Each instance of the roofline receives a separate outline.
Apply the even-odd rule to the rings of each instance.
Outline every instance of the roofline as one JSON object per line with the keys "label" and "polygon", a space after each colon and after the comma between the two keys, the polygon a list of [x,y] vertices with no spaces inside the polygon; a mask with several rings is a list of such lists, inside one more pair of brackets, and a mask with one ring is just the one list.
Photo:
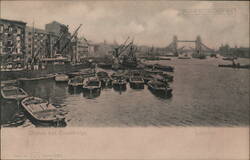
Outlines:
{"label": "roofline", "polygon": [[12,22],[17,23],[25,24],[26,25],[28,23],[21,21],[14,20],[4,19],[0,18],[0,21],[5,21],[14,23]]}

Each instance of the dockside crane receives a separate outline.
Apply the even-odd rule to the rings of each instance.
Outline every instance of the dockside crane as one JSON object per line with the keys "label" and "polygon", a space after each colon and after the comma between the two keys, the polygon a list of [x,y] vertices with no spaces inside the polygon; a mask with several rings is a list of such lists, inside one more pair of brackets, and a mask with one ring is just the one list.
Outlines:
{"label": "dockside crane", "polygon": [[65,48],[68,47],[72,40],[76,35],[80,28],[81,28],[82,24],[81,23],[78,27],[73,33],[66,43],[62,48],[60,51],[61,53],[65,50],[63,49],[67,49]]}
{"label": "dockside crane", "polygon": [[[133,46],[134,40],[130,40],[132,41],[127,44],[127,43],[129,39],[129,36],[124,43],[118,47],[116,48],[114,48],[113,56],[115,57],[116,61],[117,64],[121,65],[136,66],[137,64],[137,60],[135,54],[136,50],[137,52],[137,47]],[[126,53],[124,52],[127,51]]]}

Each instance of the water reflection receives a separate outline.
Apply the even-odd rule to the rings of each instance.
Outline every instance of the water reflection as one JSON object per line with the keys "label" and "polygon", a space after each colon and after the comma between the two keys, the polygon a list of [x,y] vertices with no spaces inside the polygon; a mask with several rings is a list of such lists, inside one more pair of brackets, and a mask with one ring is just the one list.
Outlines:
{"label": "water reflection", "polygon": [[168,99],[172,97],[172,93],[168,94],[167,93],[159,92],[152,90],[148,87],[148,90],[156,97],[162,99]]}
{"label": "water reflection", "polygon": [[9,101],[1,99],[1,124],[4,124],[5,127],[14,127],[22,125],[27,119],[24,114],[22,107],[20,106],[20,102],[14,101],[16,100],[11,100]]}
{"label": "water reflection", "polygon": [[94,99],[100,96],[101,92],[101,90],[97,90],[93,91],[83,91],[83,97],[90,99]]}
{"label": "water reflection", "polygon": [[82,90],[82,88],[81,87],[77,87],[69,86],[68,89],[68,93],[72,95],[77,94],[81,94]]}
{"label": "water reflection", "polygon": [[121,95],[121,93],[126,91],[127,90],[127,86],[125,85],[120,85],[118,86],[113,86],[113,90],[116,92],[120,93]]}
{"label": "water reflection", "polygon": [[142,85],[137,85],[129,84],[130,88],[136,90],[143,90],[144,88],[144,84]]}

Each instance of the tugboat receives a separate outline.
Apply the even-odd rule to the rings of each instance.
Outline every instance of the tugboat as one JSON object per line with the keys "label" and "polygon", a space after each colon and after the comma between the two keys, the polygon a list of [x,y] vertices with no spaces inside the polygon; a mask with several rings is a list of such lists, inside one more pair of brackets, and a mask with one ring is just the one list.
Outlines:
{"label": "tugboat", "polygon": [[47,101],[43,99],[36,97],[27,97],[21,101],[21,104],[26,111],[27,111],[30,116],[31,120],[35,123],[39,125],[48,126],[62,126],[66,124],[65,119],[62,112],[59,111],[55,106],[51,104]]}
{"label": "tugboat", "polygon": [[144,87],[144,81],[142,77],[140,76],[131,76],[129,80],[130,86],[131,88],[136,89],[143,89]]}
{"label": "tugboat", "polygon": [[169,97],[172,96],[172,90],[167,84],[156,80],[151,80],[153,81],[149,81],[148,84],[147,82],[149,90],[153,92],[151,93],[153,93],[160,96],[165,96]]}
{"label": "tugboat", "polygon": [[68,82],[69,78],[69,76],[65,74],[56,74],[55,79],[56,82]]}
{"label": "tugboat", "polygon": [[1,90],[1,97],[5,100],[20,100],[28,96],[28,94],[21,88],[13,86],[4,86],[6,87],[2,87]]}
{"label": "tugboat", "polygon": [[80,76],[76,76],[76,77],[70,79],[68,83],[69,87],[82,87],[83,85],[84,78]]}
{"label": "tugboat", "polygon": [[110,77],[107,72],[101,71],[99,72],[97,72],[97,76],[98,78],[101,82],[102,87],[107,87],[112,86],[112,82]]}
{"label": "tugboat", "polygon": [[94,91],[100,91],[101,89],[101,81],[97,78],[94,78],[90,79],[86,81],[85,82],[83,85],[83,90],[85,91],[89,91],[91,93]]}

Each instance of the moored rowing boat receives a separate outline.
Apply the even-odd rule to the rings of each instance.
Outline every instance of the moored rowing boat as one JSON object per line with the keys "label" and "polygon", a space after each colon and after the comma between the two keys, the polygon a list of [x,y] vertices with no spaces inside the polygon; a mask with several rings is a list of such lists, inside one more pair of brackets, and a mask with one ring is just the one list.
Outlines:
{"label": "moored rowing boat", "polygon": [[47,101],[38,97],[27,97],[21,101],[21,103],[23,107],[29,114],[34,121],[37,122],[42,125],[47,125],[60,126],[65,123],[65,118],[62,114],[55,106],[51,104]]}

